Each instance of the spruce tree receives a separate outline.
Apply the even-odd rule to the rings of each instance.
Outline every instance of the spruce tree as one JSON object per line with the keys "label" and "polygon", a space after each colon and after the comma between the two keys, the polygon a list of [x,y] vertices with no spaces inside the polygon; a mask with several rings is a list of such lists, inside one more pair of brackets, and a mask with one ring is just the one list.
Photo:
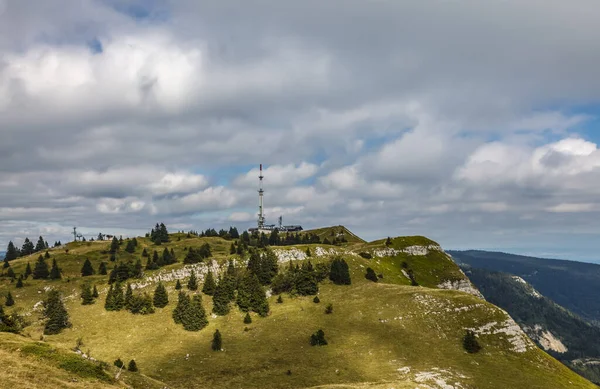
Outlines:
{"label": "spruce tree", "polygon": [[24,278],[26,279],[32,274],[32,270],[31,269],[30,263],[27,263],[26,270],[25,268]]}
{"label": "spruce tree", "polygon": [[320,328],[318,331],[311,335],[310,340],[311,347],[312,346],[323,346],[328,344],[329,343],[325,340],[325,336],[324,333]]}
{"label": "spruce tree", "polygon": [[106,264],[105,262],[101,262],[99,266],[99,270],[98,270],[100,275],[107,275],[107,271]]}
{"label": "spruce tree", "polygon": [[43,257],[40,255],[35,265],[34,270],[32,275],[33,279],[47,279],[50,274],[48,267],[48,265]]}
{"label": "spruce tree", "polygon": [[142,257],[147,257],[149,256],[145,247],[142,252]]}
{"label": "spruce tree", "polygon": [[144,315],[147,314],[151,314],[155,312],[153,305],[152,298],[147,294],[145,293],[141,295],[139,294],[132,295],[129,301],[127,308],[131,313],[136,314],[140,314]]}
{"label": "spruce tree", "polygon": [[365,278],[374,282],[378,282],[378,278],[376,274],[372,268],[368,267],[366,270]]}
{"label": "spruce tree", "polygon": [[269,311],[269,307],[264,290],[255,274],[248,273],[242,280],[238,289],[238,293],[236,302],[241,310],[245,312],[251,310],[257,313],[261,316],[266,316]]}
{"label": "spruce tree", "polygon": [[159,256],[157,251],[155,250],[154,250],[152,258],[153,261],[156,265],[159,268],[165,265],[165,264],[163,261],[162,257]]}
{"label": "spruce tree", "polygon": [[205,310],[202,304],[201,295],[194,295],[192,299],[188,309],[184,312],[182,323],[185,330],[190,331],[198,331],[207,326],[208,322]]}
{"label": "spruce tree", "polygon": [[50,255],[48,251],[46,251],[44,257],[46,258],[44,259],[49,259],[50,257]]}
{"label": "spruce tree", "polygon": [[113,310],[119,311],[120,310],[125,306],[125,300],[122,287],[120,283],[117,282],[114,286],[112,294],[112,302]]}
{"label": "spruce tree", "polygon": [[182,288],[179,278],[176,282],[175,288],[176,290],[180,290]]}
{"label": "spruce tree", "polygon": [[113,240],[112,240],[109,252],[112,254],[114,254],[118,251],[119,247],[119,242],[117,238],[115,237],[113,237]]}
{"label": "spruce tree", "polygon": [[182,324],[185,316],[187,315],[187,310],[189,309],[191,302],[189,295],[181,290],[178,295],[178,301],[177,305],[173,311],[172,316],[176,324]]}
{"label": "spruce tree", "polygon": [[94,299],[92,291],[90,285],[86,283],[82,285],[81,290],[81,294],[80,296],[82,300],[82,305],[90,305],[94,303]]}
{"label": "spruce tree", "polygon": [[45,335],[58,334],[63,329],[71,326],[69,319],[68,313],[61,299],[59,292],[55,290],[49,292],[45,305],[44,316],[48,319],[45,325],[44,332]]}
{"label": "spruce tree", "polygon": [[42,236],[40,236],[35,247],[35,250],[33,251],[37,252],[45,250],[46,247],[45,242]]}
{"label": "spruce tree", "polygon": [[218,329],[217,329],[213,336],[211,347],[213,351],[221,351],[222,347],[222,337]]}
{"label": "spruce tree", "polygon": [[205,279],[203,287],[202,292],[207,295],[212,296],[214,295],[216,289],[216,285],[212,271],[208,271],[208,272]]}
{"label": "spruce tree", "polygon": [[7,258],[5,257],[3,260],[3,268],[5,268],[5,269],[10,267],[10,264]]}
{"label": "spruce tree", "polygon": [[22,288],[24,286],[23,283],[23,276],[21,275],[19,275],[19,277],[17,281],[16,286],[18,288]]}
{"label": "spruce tree", "polygon": [[135,360],[131,359],[128,365],[128,371],[133,372],[137,372],[138,370],[138,368],[136,364]]}
{"label": "spruce tree", "polygon": [[15,302],[12,295],[10,291],[8,291],[6,298],[5,304],[7,307],[12,306],[16,303]]}
{"label": "spruce tree", "polygon": [[94,298],[98,298],[99,296],[99,295],[96,285],[94,285],[92,295]]}
{"label": "spruce tree", "polygon": [[114,305],[114,289],[112,283],[109,287],[109,290],[106,297],[105,302],[104,308],[108,311],[112,311],[115,310]]}
{"label": "spruce tree", "polygon": [[191,273],[190,278],[187,285],[188,289],[192,291],[196,291],[198,288],[198,284],[196,276],[194,270],[192,270]]}
{"label": "spruce tree", "polygon": [[7,275],[11,280],[11,282],[15,279],[16,275],[12,267],[8,267],[7,274]]}
{"label": "spruce tree", "polygon": [[134,253],[135,251],[136,246],[133,240],[128,240],[127,243],[125,250],[126,252],[130,253]]}
{"label": "spruce tree", "polygon": [[30,238],[26,238],[23,245],[22,246],[21,252],[21,256],[25,256],[33,254],[35,250],[33,243],[28,239]]}
{"label": "spruce tree", "polygon": [[95,272],[91,263],[89,259],[86,259],[82,267],[81,272],[82,277],[93,275]]}
{"label": "spruce tree", "polygon": [[6,251],[5,255],[5,259],[7,262],[15,259],[19,257],[19,253],[17,249],[14,245],[12,241],[9,241]]}
{"label": "spruce tree", "polygon": [[332,263],[329,277],[331,281],[338,285],[350,285],[351,281],[348,264],[346,262],[343,258],[335,258]]}
{"label": "spruce tree", "polygon": [[59,279],[61,279],[61,272],[57,264],[57,263],[56,259],[53,259],[53,262],[49,277],[54,280]]}
{"label": "spruce tree", "polygon": [[230,247],[230,254],[232,255],[236,254],[236,248],[233,242]]}
{"label": "spruce tree", "polygon": [[164,308],[168,303],[168,294],[164,285],[160,282],[159,283],[154,291],[153,302],[154,306],[160,308]]}
{"label": "spruce tree", "polygon": [[245,316],[243,321],[245,325],[246,324],[251,324],[252,322],[251,316],[250,315],[248,311]]}
{"label": "spruce tree", "polygon": [[216,315],[223,316],[228,314],[230,310],[229,304],[230,300],[228,295],[227,286],[223,278],[221,278],[216,287],[215,292],[213,296],[213,311]]}
{"label": "spruce tree", "polygon": [[133,291],[130,283],[127,283],[127,286],[124,298],[124,306],[126,309],[130,309],[132,301],[133,295]]}
{"label": "spruce tree", "polygon": [[320,300],[318,296],[315,296],[313,300],[314,303],[320,303]]}

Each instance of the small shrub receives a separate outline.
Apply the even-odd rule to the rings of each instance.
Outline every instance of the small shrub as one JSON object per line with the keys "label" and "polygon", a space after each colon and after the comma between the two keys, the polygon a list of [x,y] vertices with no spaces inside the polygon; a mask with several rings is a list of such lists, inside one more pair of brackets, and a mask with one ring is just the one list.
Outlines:
{"label": "small shrub", "polygon": [[370,253],[366,252],[360,252],[359,255],[363,258],[368,259],[372,259],[372,255]]}
{"label": "small shrub", "polygon": [[279,295],[276,301],[278,304],[284,303],[283,302],[283,300],[281,295]]}
{"label": "small shrub", "polygon": [[128,371],[133,372],[137,372],[138,370],[138,368],[136,364],[135,360],[131,359],[128,365]]}
{"label": "small shrub", "polygon": [[220,351],[222,348],[222,337],[218,329],[217,329],[215,333],[214,332],[213,340],[211,346],[212,350],[215,351]]}
{"label": "small shrub", "polygon": [[251,324],[252,322],[251,316],[250,315],[248,311],[245,316],[243,321],[245,325],[246,324]]}
{"label": "small shrub", "polygon": [[480,352],[481,348],[473,331],[468,330],[463,338],[463,346],[465,350],[469,353],[475,353]]}
{"label": "small shrub", "polygon": [[330,302],[326,307],[325,312],[326,314],[330,314],[333,313],[333,306]]}
{"label": "small shrub", "polygon": [[324,333],[323,330],[319,329],[318,331],[312,334],[310,338],[310,342],[311,346],[323,346],[328,344],[328,343],[325,339]]}
{"label": "small shrub", "polygon": [[313,300],[314,303],[320,303],[320,300],[318,296],[315,296]]}
{"label": "small shrub", "polygon": [[124,362],[119,358],[118,359],[113,362],[115,363],[113,363],[116,367],[121,368],[124,366]]}
{"label": "small shrub", "polygon": [[376,274],[372,268],[368,267],[366,270],[365,278],[374,282],[378,282],[378,278]]}

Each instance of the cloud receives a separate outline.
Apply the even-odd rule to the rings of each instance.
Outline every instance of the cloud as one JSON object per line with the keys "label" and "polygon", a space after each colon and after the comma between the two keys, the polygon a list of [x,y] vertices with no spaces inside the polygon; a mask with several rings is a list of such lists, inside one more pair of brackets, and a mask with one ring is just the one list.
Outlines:
{"label": "cloud", "polygon": [[94,234],[105,229],[125,234],[143,233],[160,219],[174,228],[249,227],[256,220],[258,163],[265,164],[265,203],[270,224],[282,213],[288,223],[310,227],[344,223],[367,239],[396,234],[425,234],[448,246],[470,244],[517,247],[524,238],[542,248],[550,235],[563,233],[564,246],[578,244],[598,227],[599,138],[595,135],[600,87],[596,66],[600,59],[600,29],[592,11],[600,10],[595,0],[584,0],[578,7],[556,0],[499,1],[488,3],[442,2],[434,9],[420,1],[366,3],[356,0],[286,3],[271,1],[250,5],[232,1],[193,1],[127,2],[58,0],[51,5],[25,0],[0,4],[0,248],[10,240],[44,233],[50,240],[67,239],[73,225]]}

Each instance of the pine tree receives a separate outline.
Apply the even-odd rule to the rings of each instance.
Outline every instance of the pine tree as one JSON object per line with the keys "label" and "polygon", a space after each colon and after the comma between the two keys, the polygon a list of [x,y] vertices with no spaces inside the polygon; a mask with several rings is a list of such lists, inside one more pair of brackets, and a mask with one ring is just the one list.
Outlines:
{"label": "pine tree", "polygon": [[161,267],[165,265],[164,261],[163,261],[162,257],[159,256],[157,251],[155,250],[154,250],[152,259],[154,263],[155,263],[157,267]]}
{"label": "pine tree", "polygon": [[45,305],[44,316],[48,319],[45,325],[44,331],[44,335],[57,334],[63,329],[71,326],[69,319],[68,313],[61,299],[59,292],[55,290],[49,292]]}
{"label": "pine tree", "polygon": [[127,286],[124,298],[124,306],[126,309],[130,309],[132,301],[133,295],[133,291],[130,283],[127,283]]}
{"label": "pine tree", "polygon": [[470,330],[468,330],[463,338],[463,346],[465,350],[469,353],[476,353],[480,351],[481,347],[478,342],[474,332]]}
{"label": "pine tree", "polygon": [[238,289],[238,293],[236,302],[241,310],[245,312],[251,310],[257,313],[261,316],[266,316],[269,311],[269,307],[264,290],[255,274],[248,273],[242,280]]}
{"label": "pine tree", "polygon": [[313,300],[314,303],[320,303],[320,300],[318,296],[315,296]]}
{"label": "pine tree", "polygon": [[92,295],[94,298],[98,298],[99,296],[99,295],[96,285],[94,285]]}
{"label": "pine tree", "polygon": [[232,255],[236,254],[236,248],[233,242],[230,247],[230,254]]}
{"label": "pine tree", "polygon": [[92,291],[90,286],[88,283],[84,283],[86,284],[83,284],[81,290],[81,294],[80,296],[82,300],[82,305],[90,305],[94,303],[94,299]]}
{"label": "pine tree", "polygon": [[390,237],[387,237],[385,244],[387,247],[391,246],[392,242],[392,241]]}
{"label": "pine tree", "polygon": [[260,271],[257,275],[262,285],[266,285],[270,284],[273,278],[278,272],[278,259],[275,253],[270,249],[265,249],[265,255],[261,258],[260,265]]}
{"label": "pine tree", "polygon": [[12,241],[9,241],[6,251],[5,255],[5,259],[7,262],[15,259],[19,257],[19,253]]}
{"label": "pine tree", "polygon": [[329,343],[325,340],[325,336],[324,333],[320,328],[318,331],[311,335],[310,340],[311,347],[312,346],[323,346],[328,344]]}
{"label": "pine tree", "polygon": [[56,259],[53,259],[53,262],[49,277],[54,280],[59,279],[61,279],[61,272],[59,267],[58,267]]}
{"label": "pine tree", "polygon": [[198,288],[198,284],[196,276],[194,270],[192,270],[191,273],[190,278],[188,282],[187,286],[189,290],[196,291]]}
{"label": "pine tree", "polygon": [[133,240],[128,240],[127,243],[125,250],[126,252],[130,253],[134,253],[135,251],[136,246]]}
{"label": "pine tree", "polygon": [[153,302],[154,306],[160,308],[164,308],[168,303],[168,294],[164,285],[160,282],[159,283],[154,291]]}
{"label": "pine tree", "polygon": [[44,257],[46,258],[44,259],[49,259],[50,257],[50,255],[48,251],[46,251]]}
{"label": "pine tree", "polygon": [[208,321],[206,315],[206,313],[201,300],[201,295],[194,295],[188,308],[185,312],[182,322],[184,329],[188,331],[196,331],[200,330],[208,325]]}
{"label": "pine tree", "polygon": [[138,294],[132,295],[129,301],[127,308],[131,313],[136,314],[140,314],[144,315],[147,314],[151,314],[155,312],[153,305],[152,298],[148,294],[144,293],[143,295]]}
{"label": "pine tree", "polygon": [[34,270],[32,275],[33,279],[47,279],[50,274],[48,267],[48,265],[43,257],[40,255],[35,265]]}
{"label": "pine tree", "polygon": [[30,263],[27,263],[26,270],[25,268],[24,278],[26,279],[32,274],[32,270],[31,269]]}
{"label": "pine tree", "polygon": [[143,275],[143,267],[140,259],[138,258],[136,261],[132,275],[132,277],[137,278],[141,278]]}
{"label": "pine tree", "polygon": [[46,247],[45,242],[42,236],[40,236],[35,247],[34,251],[37,252],[45,250]]}
{"label": "pine tree", "polygon": [[5,304],[7,307],[12,306],[15,304],[13,297],[10,291],[7,293],[6,300]]}
{"label": "pine tree", "polygon": [[119,311],[124,307],[125,301],[122,288],[120,283],[116,283],[113,285],[111,285],[105,301],[105,309],[109,311]]}
{"label": "pine tree", "polygon": [[106,264],[105,262],[101,262],[99,266],[99,274],[102,275],[107,275],[107,271]]}
{"label": "pine tree", "polygon": [[168,249],[165,247],[162,254],[162,262],[165,266],[166,265],[173,263],[171,257],[171,255]]}
{"label": "pine tree", "polygon": [[176,282],[175,288],[176,290],[180,290],[182,288],[179,278]]}
{"label": "pine tree", "polygon": [[17,281],[16,286],[18,288],[22,288],[24,286],[23,283],[23,276],[21,275],[19,275],[19,277]]}
{"label": "pine tree", "polygon": [[207,275],[205,279],[203,287],[202,292],[207,295],[212,296],[214,295],[216,289],[216,285],[212,271],[208,271]]}
{"label": "pine tree", "polygon": [[148,254],[146,248],[144,248],[142,252],[142,257],[148,257]]}
{"label": "pine tree", "polygon": [[128,365],[128,371],[133,372],[137,372],[138,370],[138,368],[136,364],[135,360],[131,359]]}
{"label": "pine tree", "polygon": [[215,331],[212,342],[211,347],[213,351],[221,351],[222,347],[222,337],[218,329]]}
{"label": "pine tree", "polygon": [[81,272],[81,273],[83,277],[93,275],[95,272],[91,263],[89,259],[86,259],[82,267]]}
{"label": "pine tree", "polygon": [[365,278],[374,282],[378,282],[378,278],[376,274],[372,268],[368,267],[366,270]]}
{"label": "pine tree", "polygon": [[176,324],[182,324],[189,308],[191,304],[191,301],[189,295],[181,290],[178,295],[178,302],[176,307],[173,311],[172,316]]}
{"label": "pine tree", "polygon": [[111,284],[105,300],[105,304],[104,306],[105,310],[110,311],[115,310],[114,303],[114,289],[112,284]]}
{"label": "pine tree", "polygon": [[250,315],[248,311],[245,316],[243,321],[245,325],[246,324],[251,324],[252,322],[251,316]]}
{"label": "pine tree", "polygon": [[12,267],[8,267],[7,274],[7,275],[11,280],[11,282],[15,279],[16,275]]}
{"label": "pine tree", "polygon": [[10,267],[10,265],[8,259],[5,257],[3,260],[3,268],[5,268],[5,269]]}

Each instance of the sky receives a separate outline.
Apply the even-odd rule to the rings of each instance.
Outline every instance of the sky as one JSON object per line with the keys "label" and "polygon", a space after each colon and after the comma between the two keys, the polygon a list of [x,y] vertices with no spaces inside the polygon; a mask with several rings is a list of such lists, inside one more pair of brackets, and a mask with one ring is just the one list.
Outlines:
{"label": "sky", "polygon": [[300,224],[307,228],[342,224],[367,240],[400,235],[426,235],[448,249],[495,249],[524,254],[589,261],[600,260],[600,117],[600,24],[596,23],[600,8],[598,0],[406,1],[377,0],[281,1],[121,0],[0,0],[0,250],[11,240],[20,245],[25,237],[67,241],[74,226],[89,238],[104,233],[128,236],[146,233],[156,222],[164,222],[171,231],[236,226],[243,229],[256,224],[258,164],[264,164],[266,221],[273,223],[283,214],[284,224]]}

